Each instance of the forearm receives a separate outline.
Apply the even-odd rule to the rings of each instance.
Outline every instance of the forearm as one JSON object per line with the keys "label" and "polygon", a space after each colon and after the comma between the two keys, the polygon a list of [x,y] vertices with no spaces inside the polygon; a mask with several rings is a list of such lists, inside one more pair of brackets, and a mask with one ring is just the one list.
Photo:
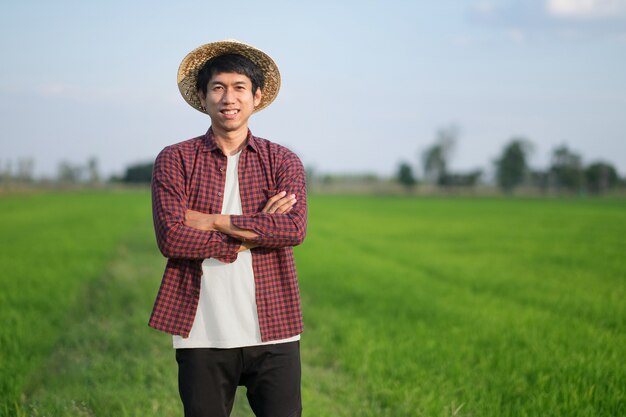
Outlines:
{"label": "forearm", "polygon": [[259,213],[251,215],[242,215],[230,216],[230,230],[235,230],[231,236],[239,236],[255,243],[262,247],[277,248],[291,246],[296,246],[302,243],[306,235],[307,220],[306,217],[306,208],[299,207],[298,209],[286,214],[273,214]]}
{"label": "forearm", "polygon": [[270,248],[279,248],[296,246],[302,243],[306,235],[307,223],[307,200],[304,170],[298,158],[292,155],[289,161],[285,161],[278,170],[276,182],[276,190],[281,192],[270,198],[265,208],[260,213],[235,215],[229,217],[229,229],[217,229],[234,231],[233,235],[248,239],[263,247]]}
{"label": "forearm", "polygon": [[306,188],[304,170],[300,161],[294,154],[289,154],[279,165],[276,176],[274,193],[270,194],[267,190],[262,190],[267,193],[268,200],[261,212],[238,215],[206,214],[188,209],[185,214],[185,224],[194,228],[205,231],[218,231],[244,242],[252,242],[259,246],[270,248],[279,248],[300,245],[306,236],[307,218]]}
{"label": "forearm", "polygon": [[234,238],[218,231],[204,231],[195,229],[187,226],[181,223],[159,224],[155,222],[155,228],[158,247],[163,255],[168,258],[193,259],[219,258],[227,262],[231,262],[235,260],[237,251],[239,249],[241,242]]}
{"label": "forearm", "polygon": [[237,251],[241,242],[232,237],[217,231],[206,231],[194,229],[185,224],[185,215],[187,198],[185,194],[185,173],[181,166],[179,156],[170,148],[166,148],[160,153],[155,162],[152,183],[152,203],[154,227],[158,246],[162,254],[167,258],[190,259],[219,258],[227,262],[233,262],[237,256]]}
{"label": "forearm", "polygon": [[185,214],[185,225],[197,230],[206,232],[221,233],[230,236],[234,239],[241,242],[240,246],[237,251],[238,252],[251,249],[257,245],[249,241],[257,236],[255,233],[237,228],[230,222],[230,215],[212,214],[208,214],[193,210],[187,210]]}
{"label": "forearm", "polygon": [[282,247],[299,245],[303,240],[306,233],[306,215],[300,207],[287,214],[269,213],[259,213],[252,215],[227,215],[207,214],[189,210],[186,216],[186,224],[198,230],[209,232],[219,232],[245,242],[251,242],[258,246],[277,248]]}
{"label": "forearm", "polygon": [[232,215],[218,215],[214,224],[215,230],[223,233],[243,241],[252,241],[256,240],[260,236],[252,230],[248,230],[235,226],[232,222]]}

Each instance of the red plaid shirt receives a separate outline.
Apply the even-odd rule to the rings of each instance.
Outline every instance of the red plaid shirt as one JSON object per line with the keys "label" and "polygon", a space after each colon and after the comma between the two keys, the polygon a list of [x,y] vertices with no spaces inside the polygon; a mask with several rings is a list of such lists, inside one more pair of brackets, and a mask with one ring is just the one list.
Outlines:
{"label": "red plaid shirt", "polygon": [[[194,229],[184,224],[186,208],[212,214],[221,214],[225,181],[227,158],[217,146],[211,128],[205,135],[167,147],[159,154],[155,162],[152,183],[153,217],[158,248],[168,260],[150,320],[149,326],[168,333],[188,337],[195,317],[199,296],[203,259],[213,257],[225,262],[234,262],[241,241],[220,232],[211,232]],[[263,342],[291,337],[303,332],[299,291],[292,248],[304,240],[307,224],[307,210],[305,176],[302,164],[297,156],[286,148],[261,138],[255,137],[248,131],[247,145],[242,151],[239,162],[238,175],[243,215],[231,216],[232,224],[240,228],[254,231],[259,237],[253,240],[259,247],[252,249],[252,255],[258,315]],[[261,213],[268,199],[280,191],[296,195],[297,203],[287,214],[269,214]]]}

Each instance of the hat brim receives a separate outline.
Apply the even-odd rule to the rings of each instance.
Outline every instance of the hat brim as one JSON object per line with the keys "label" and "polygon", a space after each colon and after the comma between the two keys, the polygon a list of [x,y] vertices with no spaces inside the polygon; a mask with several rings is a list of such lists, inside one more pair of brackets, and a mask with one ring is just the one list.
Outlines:
{"label": "hat brim", "polygon": [[206,113],[202,106],[196,90],[196,82],[199,70],[209,59],[226,54],[239,54],[246,57],[259,66],[265,77],[265,84],[262,90],[261,102],[255,107],[254,112],[262,110],[274,101],[280,89],[281,79],[277,65],[269,55],[254,47],[235,40],[226,40],[206,44],[199,47],[190,52],[182,61],[178,70],[177,82],[179,90],[185,101],[191,106],[202,113]]}

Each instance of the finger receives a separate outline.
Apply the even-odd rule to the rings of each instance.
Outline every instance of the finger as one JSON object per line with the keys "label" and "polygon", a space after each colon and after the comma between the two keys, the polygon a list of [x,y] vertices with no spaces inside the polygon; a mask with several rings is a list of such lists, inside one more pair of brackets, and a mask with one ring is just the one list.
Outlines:
{"label": "finger", "polygon": [[283,192],[278,193],[269,199],[268,200],[262,212],[270,212],[270,211],[275,204],[275,203],[281,199],[286,195],[286,191],[281,191]]}
{"label": "finger", "polygon": [[275,195],[269,199],[268,200],[263,210],[263,212],[270,212],[276,207],[276,203],[281,200],[285,196],[286,192],[284,191]]}
{"label": "finger", "polygon": [[285,198],[276,203],[274,208],[274,212],[280,214],[284,213],[293,207],[293,206],[296,202],[294,198],[288,198],[290,199]]}
{"label": "finger", "polygon": [[280,209],[276,211],[276,214],[285,214],[292,210],[293,209],[293,205],[289,206],[284,206],[280,208]]}
{"label": "finger", "polygon": [[288,199],[284,199],[279,202],[280,204],[281,205],[277,206],[275,211],[276,213],[283,214],[287,212],[293,208],[297,201],[293,195]]}
{"label": "finger", "polygon": [[276,194],[268,200],[268,204],[270,205],[283,198],[286,196],[286,191],[281,191],[281,192]]}
{"label": "finger", "polygon": [[293,199],[296,197],[292,194],[292,195],[285,197],[284,197],[279,200],[275,202],[267,209],[267,213],[273,213],[277,212],[280,208],[286,205],[289,206],[289,205],[293,205],[294,203]]}

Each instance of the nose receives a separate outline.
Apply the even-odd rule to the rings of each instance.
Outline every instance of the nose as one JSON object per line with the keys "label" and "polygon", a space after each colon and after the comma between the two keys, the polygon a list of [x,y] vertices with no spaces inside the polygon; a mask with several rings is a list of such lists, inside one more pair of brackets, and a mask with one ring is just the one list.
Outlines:
{"label": "nose", "polygon": [[230,88],[225,88],[224,91],[221,102],[225,104],[233,103],[234,101],[234,93],[232,89]]}

